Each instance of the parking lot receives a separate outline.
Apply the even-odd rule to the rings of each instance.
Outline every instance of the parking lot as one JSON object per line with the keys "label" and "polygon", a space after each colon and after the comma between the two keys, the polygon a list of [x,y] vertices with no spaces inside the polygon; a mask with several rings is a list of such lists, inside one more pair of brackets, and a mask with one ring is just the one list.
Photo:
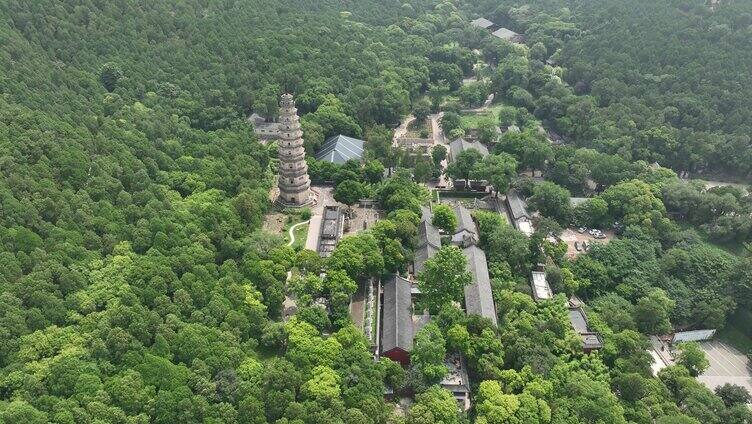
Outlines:
{"label": "parking lot", "polygon": [[734,384],[745,387],[752,392],[752,373],[750,369],[749,361],[745,355],[732,347],[717,340],[701,342],[700,344],[710,363],[709,368],[697,379],[711,389],[726,383]]}

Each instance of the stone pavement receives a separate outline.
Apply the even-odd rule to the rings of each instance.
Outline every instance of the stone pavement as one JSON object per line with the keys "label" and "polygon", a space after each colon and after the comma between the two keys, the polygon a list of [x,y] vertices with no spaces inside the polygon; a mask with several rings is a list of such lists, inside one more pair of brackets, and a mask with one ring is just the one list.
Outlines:
{"label": "stone pavement", "polygon": [[333,188],[328,186],[312,186],[311,189],[317,195],[317,199],[315,204],[311,206],[311,218],[305,245],[305,249],[317,251],[320,233],[320,229],[322,220],[324,207],[327,205],[334,205],[338,204],[333,198]]}

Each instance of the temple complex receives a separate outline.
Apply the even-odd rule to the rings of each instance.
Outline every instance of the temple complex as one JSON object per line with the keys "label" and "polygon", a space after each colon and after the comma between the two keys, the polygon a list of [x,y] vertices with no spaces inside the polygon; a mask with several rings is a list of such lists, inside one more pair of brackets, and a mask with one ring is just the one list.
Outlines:
{"label": "temple complex", "polygon": [[303,142],[303,135],[292,94],[283,94],[280,104],[278,154],[279,160],[279,175],[278,182],[279,194],[277,198],[277,203],[285,207],[302,207],[311,204],[313,200],[310,188],[310,181],[307,171],[307,164],[305,160],[305,152]]}

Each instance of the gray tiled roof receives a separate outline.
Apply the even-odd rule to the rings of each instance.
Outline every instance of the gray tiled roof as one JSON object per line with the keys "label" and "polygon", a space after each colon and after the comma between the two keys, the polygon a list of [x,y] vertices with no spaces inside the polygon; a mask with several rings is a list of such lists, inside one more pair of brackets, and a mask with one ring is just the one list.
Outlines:
{"label": "gray tiled roof", "polygon": [[341,135],[331,137],[325,141],[315,158],[320,161],[327,161],[338,164],[343,164],[349,160],[354,160],[359,161],[362,159],[365,141]]}
{"label": "gray tiled roof", "polygon": [[510,189],[506,196],[508,205],[513,219],[516,220],[524,217],[531,218],[527,210],[527,206],[526,202],[522,198],[514,189]]}
{"label": "gray tiled roof", "polygon": [[479,241],[478,240],[477,235],[468,231],[463,230],[454,234],[451,239],[451,243],[457,246],[464,247],[475,244]]}
{"label": "gray tiled roof", "polygon": [[516,37],[520,35],[517,33],[506,28],[500,28],[491,34],[499,38],[510,41]]}
{"label": "gray tiled roof", "polygon": [[457,139],[450,143],[449,150],[450,160],[454,161],[459,154],[465,150],[474,149],[481,153],[483,157],[487,156],[489,152],[485,145],[479,142],[470,142],[461,138]]}
{"label": "gray tiled roof", "polygon": [[486,29],[494,25],[494,23],[489,20],[482,17],[471,21],[471,25],[481,28]]}
{"label": "gray tiled roof", "polygon": [[553,297],[553,293],[547,281],[545,272],[533,271],[532,273],[531,284],[533,291],[533,296],[536,301],[550,299]]}
{"label": "gray tiled roof", "polygon": [[465,287],[465,309],[468,314],[476,314],[489,319],[496,325],[497,321],[496,312],[493,299],[485,252],[474,245],[463,249],[463,253],[467,259],[468,263],[468,268],[473,276],[473,282],[469,285]]}
{"label": "gray tiled roof", "polygon": [[445,358],[444,362],[449,371],[445,376],[440,383],[442,387],[457,394],[458,393],[462,393],[466,394],[470,392],[469,385],[469,379],[464,359],[458,354],[448,354]]}
{"label": "gray tiled roof", "polygon": [[603,345],[603,341],[600,334],[593,332],[589,332],[581,334],[583,341],[583,348],[588,349],[600,349]]}
{"label": "gray tiled roof", "polygon": [[414,270],[414,274],[417,275],[425,269],[425,265],[426,261],[430,259],[437,254],[439,249],[429,244],[423,246],[416,249],[414,253],[414,261],[413,266]]}
{"label": "gray tiled roof", "polygon": [[588,350],[599,349],[603,346],[603,341],[599,333],[590,331],[590,330],[584,310],[580,307],[569,307],[569,317],[573,328],[582,338],[583,348]]}
{"label": "gray tiled roof", "polygon": [[477,228],[469,210],[461,205],[457,205],[454,210],[458,222],[456,231],[452,238],[452,243],[461,247],[463,247],[474,244],[478,242],[478,233]]}
{"label": "gray tiled roof", "polygon": [[397,275],[391,275],[386,281],[383,287],[383,307],[381,342],[381,348],[382,352],[386,352],[396,348],[409,352],[412,348],[413,344],[413,332],[411,290],[411,283],[407,280]]}
{"label": "gray tiled roof", "polygon": [[457,205],[454,210],[455,214],[457,217],[457,221],[456,234],[465,231],[470,233],[477,234],[477,228],[475,223],[469,210],[465,207],[461,205]]}
{"label": "gray tiled roof", "polygon": [[413,333],[416,334],[431,321],[432,317],[426,311],[421,315],[415,315],[412,317],[413,327]]}
{"label": "gray tiled roof", "polygon": [[413,271],[416,276],[425,269],[425,262],[436,254],[441,247],[441,237],[438,229],[430,223],[430,211],[424,209],[424,218],[418,227],[417,246],[414,252]]}
{"label": "gray tiled roof", "polygon": [[577,332],[581,334],[589,332],[587,321],[584,311],[580,308],[569,308],[569,315],[570,321],[573,327]]}
{"label": "gray tiled roof", "polygon": [[422,205],[421,206],[421,220],[430,222],[432,219],[432,212],[430,208],[426,206]]}
{"label": "gray tiled roof", "polygon": [[257,113],[254,113],[249,116],[248,120],[254,124],[255,125],[262,124],[266,123],[266,119],[262,116]]}
{"label": "gray tiled roof", "polygon": [[323,221],[322,226],[321,237],[326,238],[336,238],[339,234],[340,215],[341,213],[339,207],[327,206],[324,211]]}
{"label": "gray tiled roof", "polygon": [[424,220],[419,224],[418,231],[418,241],[417,246],[421,247],[428,244],[436,248],[441,248],[441,237],[438,229],[429,222]]}

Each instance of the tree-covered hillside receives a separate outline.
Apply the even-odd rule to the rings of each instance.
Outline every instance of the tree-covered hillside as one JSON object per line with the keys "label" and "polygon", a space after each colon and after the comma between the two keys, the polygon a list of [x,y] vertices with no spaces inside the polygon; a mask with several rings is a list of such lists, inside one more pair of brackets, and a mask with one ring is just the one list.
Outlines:
{"label": "tree-covered hillside", "polygon": [[322,331],[303,321],[279,325],[287,270],[300,263],[278,235],[260,232],[273,176],[272,148],[259,144],[244,117],[252,110],[274,117],[281,92],[295,91],[302,114],[307,112],[306,137],[316,141],[339,130],[356,135],[373,125],[394,123],[428,81],[430,38],[444,34],[443,18],[411,34],[389,24],[405,13],[419,19],[425,12],[418,3],[406,8],[381,2],[293,1],[198,1],[74,1],[4,2],[0,7],[0,362],[0,421],[7,423],[178,422],[263,422],[304,415],[308,422],[384,421],[383,382],[386,371],[372,361],[363,338],[345,321],[332,328],[325,360],[316,341]]}
{"label": "tree-covered hillside", "polygon": [[611,135],[607,129],[602,138],[636,135],[636,140],[628,144],[617,140],[607,143],[609,149],[630,154],[633,158],[659,162],[681,170],[699,171],[707,170],[749,177],[751,171],[752,153],[749,135],[752,130],[752,53],[748,43],[752,35],[752,5],[748,2],[724,2],[714,13],[706,1],[633,2],[608,1],[597,4],[582,2],[574,8],[576,19],[583,32],[582,36],[568,45],[562,52],[562,60],[569,70],[567,77],[573,84],[578,83],[597,100],[603,118],[615,122],[622,132]]}
{"label": "tree-covered hillside", "polygon": [[[752,239],[752,198],[742,190],[683,183],[672,170],[709,171],[745,178],[750,174],[750,2],[726,2],[714,13],[699,1],[473,0],[6,0],[0,3],[0,423],[456,424],[581,423],[697,424],[750,423],[745,393],[728,386],[716,395],[694,378],[706,366],[693,344],[680,354],[679,363],[653,375],[647,336],[682,328],[722,327],[732,312],[752,307],[752,258],[733,255]],[[424,206],[437,197],[422,184],[440,176],[448,153],[442,145],[425,155],[393,147],[393,130],[411,113],[422,127],[405,130],[455,139],[475,131],[490,153],[484,159],[474,148],[452,160],[447,177],[491,181],[497,198],[512,185],[531,202],[537,230],[528,238],[497,213],[475,213],[477,248],[485,251],[498,324],[459,309],[469,277],[461,250],[447,247],[416,277],[433,321],[415,333],[410,367],[374,355],[373,346],[350,316],[350,301],[361,283],[394,273],[408,276]],[[340,134],[366,139],[364,160],[337,165],[308,157],[311,180],[333,183],[332,197],[349,208],[367,196],[385,213],[365,230],[341,240],[329,258],[287,245],[284,237],[293,217],[304,223],[311,211],[272,210],[270,195],[278,165],[275,142],[260,142],[247,118],[253,112],[274,120],[283,92],[294,93],[309,156],[329,136]],[[570,260],[563,245],[550,240],[566,226],[612,227],[621,230],[619,238]],[[436,385],[447,374],[446,355],[464,357],[474,408],[460,412],[452,393]],[[567,296],[576,294],[587,302],[588,324],[603,337],[602,349],[589,353],[570,323]],[[481,14],[526,35],[526,46],[499,40],[468,23]],[[537,303],[529,294],[529,271],[544,262],[556,297]],[[451,208],[434,207],[434,221],[449,237],[458,220]],[[496,94],[489,116],[465,112],[482,104],[490,93]],[[413,397],[412,408],[400,409],[384,397]],[[563,134],[564,145],[551,146],[546,129]],[[591,197],[573,208],[570,193]]]}
{"label": "tree-covered hillside", "polygon": [[[530,46],[541,41],[554,63],[564,68],[564,78],[585,101],[577,104],[578,114],[588,120],[588,132],[569,132],[579,145],[618,154],[628,160],[645,160],[697,175],[709,173],[748,179],[752,170],[752,143],[749,138],[752,106],[752,50],[748,47],[752,33],[752,4],[745,1],[720,1],[714,9],[706,0],[571,1],[553,0],[522,2],[507,0],[500,2],[468,2],[468,7],[526,35]],[[541,116],[566,133],[567,125],[562,120],[568,113],[569,102],[550,103],[549,98],[538,102]]]}
{"label": "tree-covered hillside", "polygon": [[364,2],[354,2],[353,13],[341,13],[338,2],[205,1],[171,2],[59,2],[55,1],[11,2],[3,4],[4,18],[0,28],[3,40],[3,92],[10,96],[9,100],[79,122],[100,114],[109,115],[121,105],[154,93],[151,97],[169,114],[175,113],[189,117],[193,126],[205,129],[222,128],[252,108],[264,112],[275,107],[279,90],[311,94],[302,111],[314,109],[319,96],[329,93],[345,94],[358,84],[376,88],[375,79],[398,81],[415,93],[425,74],[426,61],[419,54],[427,49],[425,40],[410,39],[401,31],[369,26],[364,20],[387,24],[395,20]]}

